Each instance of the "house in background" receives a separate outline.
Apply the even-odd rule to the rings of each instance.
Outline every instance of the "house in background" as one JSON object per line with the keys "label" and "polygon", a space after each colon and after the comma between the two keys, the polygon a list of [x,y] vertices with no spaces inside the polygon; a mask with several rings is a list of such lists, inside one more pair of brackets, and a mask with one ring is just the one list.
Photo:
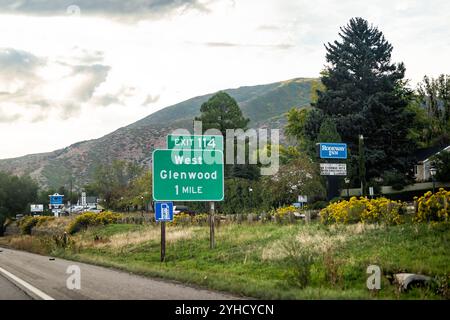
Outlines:
{"label": "house in background", "polygon": [[423,182],[431,180],[430,168],[432,167],[432,157],[438,154],[443,151],[450,151],[450,145],[444,148],[440,147],[435,147],[420,149],[415,153],[415,155],[418,161],[414,168],[414,172],[415,178],[417,182]]}
{"label": "house in background", "polygon": [[89,207],[97,207],[98,203],[98,198],[94,196],[87,196],[86,199],[86,205]]}
{"label": "house in background", "polygon": [[83,197],[82,197],[78,200],[77,205],[80,206],[86,207],[95,208],[98,206],[98,197],[94,196],[86,196],[83,200]]}

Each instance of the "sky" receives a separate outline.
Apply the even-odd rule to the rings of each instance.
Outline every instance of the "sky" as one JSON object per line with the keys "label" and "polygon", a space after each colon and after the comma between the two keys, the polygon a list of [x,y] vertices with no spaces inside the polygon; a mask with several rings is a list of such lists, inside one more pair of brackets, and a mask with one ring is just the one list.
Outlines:
{"label": "sky", "polygon": [[299,77],[318,77],[325,64],[325,51],[324,44],[338,39],[339,27],[344,26],[351,17],[363,17],[382,31],[394,47],[392,62],[405,62],[407,70],[406,76],[413,87],[426,75],[435,77],[442,73],[450,74],[450,2],[445,0],[376,0],[370,1],[348,0],[134,0],[0,0],[0,159],[56,150],[79,141],[97,138],[140,119],[162,108],[193,97],[229,88],[268,83]]}

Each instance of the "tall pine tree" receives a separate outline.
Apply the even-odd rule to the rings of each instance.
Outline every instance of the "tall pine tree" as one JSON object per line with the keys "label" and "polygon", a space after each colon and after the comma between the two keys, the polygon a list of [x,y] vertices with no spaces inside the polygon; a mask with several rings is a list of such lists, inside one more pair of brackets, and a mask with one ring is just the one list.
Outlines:
{"label": "tall pine tree", "polygon": [[404,64],[391,64],[392,46],[385,38],[382,32],[362,18],[354,18],[345,26],[340,29],[340,41],[335,41],[325,46],[327,51],[326,58],[328,64],[322,75],[321,80],[325,87],[325,91],[318,91],[318,100],[315,106],[322,110],[324,114],[336,120],[338,131],[343,141],[347,143],[354,158],[349,160],[357,166],[358,137],[362,134],[365,140],[365,148],[367,175],[367,179],[382,177],[385,171],[397,172],[402,175],[411,175],[412,160],[409,156],[414,150],[415,146],[413,142],[407,138],[408,128],[414,115],[406,110],[412,92],[406,87]]}
{"label": "tall pine tree", "polygon": [[[244,116],[236,100],[226,93],[221,91],[212,96],[208,101],[202,104],[200,110],[202,114],[194,119],[198,121],[202,121],[202,127],[204,131],[214,128],[219,130],[225,138],[227,129],[241,129],[246,130],[250,120]],[[236,149],[235,147],[235,155],[234,164],[225,164],[225,178],[231,178],[258,179],[260,174],[259,166],[255,165],[245,164],[236,164]],[[249,149],[247,143],[245,148],[246,152],[246,159],[248,160]],[[229,162],[227,158],[225,163]],[[224,154],[226,158],[226,150]]]}

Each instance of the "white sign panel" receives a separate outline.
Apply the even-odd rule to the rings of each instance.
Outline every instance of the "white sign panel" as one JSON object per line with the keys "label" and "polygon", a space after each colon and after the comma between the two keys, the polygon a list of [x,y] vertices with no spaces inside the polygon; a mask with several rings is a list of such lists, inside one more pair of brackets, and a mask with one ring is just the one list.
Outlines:
{"label": "white sign panel", "polygon": [[29,211],[34,212],[43,212],[44,210],[44,205],[40,204],[32,204],[31,206],[31,210]]}
{"label": "white sign panel", "polygon": [[374,188],[373,187],[369,187],[369,192],[370,196],[373,196],[374,194]]}
{"label": "white sign panel", "polygon": [[302,203],[306,203],[308,202],[307,195],[299,195],[298,198],[298,202]]}
{"label": "white sign panel", "polygon": [[86,206],[87,205],[86,198],[86,192],[82,192],[81,200],[81,204],[82,206]]}
{"label": "white sign panel", "polygon": [[346,176],[347,174],[347,168],[345,163],[320,163],[320,174],[326,176]]}

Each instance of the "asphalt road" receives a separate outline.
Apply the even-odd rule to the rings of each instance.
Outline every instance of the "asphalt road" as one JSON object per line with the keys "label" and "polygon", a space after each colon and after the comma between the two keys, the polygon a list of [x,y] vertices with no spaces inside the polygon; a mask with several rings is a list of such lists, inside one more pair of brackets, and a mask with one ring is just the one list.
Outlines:
{"label": "asphalt road", "polygon": [[9,280],[0,275],[0,300],[29,300],[32,298],[31,297]]}
{"label": "asphalt road", "polygon": [[[141,299],[176,300],[187,299],[198,300],[221,299],[236,299],[237,297],[223,293],[215,292],[166,281],[153,279],[106,268],[56,258],[52,260],[48,257],[15,250],[0,248],[0,299],[32,299],[78,300],[91,299],[108,300],[112,299],[127,300],[131,299],[136,300]],[[68,266],[79,266],[81,289],[68,289],[67,280],[72,274],[67,274]],[[70,283],[76,285],[76,281]]]}

